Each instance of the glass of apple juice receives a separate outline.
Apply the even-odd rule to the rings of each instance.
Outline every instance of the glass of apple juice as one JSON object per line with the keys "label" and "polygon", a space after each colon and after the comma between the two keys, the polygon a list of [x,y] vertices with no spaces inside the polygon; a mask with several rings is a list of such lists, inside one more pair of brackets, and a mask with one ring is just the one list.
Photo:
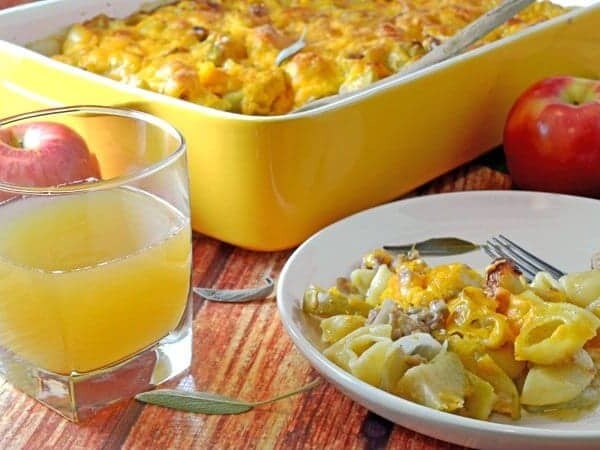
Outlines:
{"label": "glass of apple juice", "polygon": [[95,106],[75,106],[42,110],[0,120],[0,376],[18,388],[73,421],[83,420],[106,406],[130,398],[186,371],[191,362],[191,236],[186,151],[183,137],[173,126],[152,115],[134,110]]}

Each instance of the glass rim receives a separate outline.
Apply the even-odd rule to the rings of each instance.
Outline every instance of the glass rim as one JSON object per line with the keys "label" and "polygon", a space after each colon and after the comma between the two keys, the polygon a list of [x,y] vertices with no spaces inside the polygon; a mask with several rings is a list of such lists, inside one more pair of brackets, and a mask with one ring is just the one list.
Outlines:
{"label": "glass rim", "polygon": [[185,156],[186,150],[186,142],[184,137],[178,129],[167,121],[159,117],[149,113],[129,108],[97,105],[72,105],[69,106],[46,108],[5,117],[0,119],[0,127],[24,120],[56,114],[79,113],[90,113],[103,114],[127,118],[137,119],[151,124],[160,128],[172,136],[177,142],[177,148],[170,154],[156,162],[137,170],[130,174],[120,175],[106,180],[102,179],[89,182],[83,180],[62,185],[41,187],[37,186],[26,186],[0,181],[0,191],[25,195],[46,195],[101,190],[117,187],[149,176],[170,165],[181,157]]}

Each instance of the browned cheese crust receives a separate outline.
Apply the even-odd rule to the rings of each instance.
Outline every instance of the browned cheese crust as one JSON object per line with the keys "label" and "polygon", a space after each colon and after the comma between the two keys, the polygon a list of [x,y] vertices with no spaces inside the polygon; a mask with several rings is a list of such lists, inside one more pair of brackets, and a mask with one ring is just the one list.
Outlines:
{"label": "browned cheese crust", "polygon": [[[140,12],[123,19],[110,18],[102,15],[71,27],[55,59],[128,84],[217,109],[251,115],[271,115],[284,114],[313,100],[334,94],[354,91],[392,74],[424,54],[488,10],[498,5],[500,0],[265,0],[261,1],[221,0],[179,1],[148,12]],[[535,3],[477,44],[488,42],[563,13],[564,9],[546,1]],[[281,50],[293,44],[304,32],[306,46],[279,65],[274,62]]]}

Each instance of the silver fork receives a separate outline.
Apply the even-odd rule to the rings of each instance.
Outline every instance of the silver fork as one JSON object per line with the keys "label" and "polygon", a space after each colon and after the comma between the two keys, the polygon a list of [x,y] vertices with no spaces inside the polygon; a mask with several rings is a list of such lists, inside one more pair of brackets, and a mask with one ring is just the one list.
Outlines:
{"label": "silver fork", "polygon": [[548,272],[552,276],[557,279],[566,273],[541,259],[501,234],[496,237],[489,238],[482,247],[487,254],[493,258],[503,257],[511,259],[529,280],[534,278],[536,273],[542,271]]}

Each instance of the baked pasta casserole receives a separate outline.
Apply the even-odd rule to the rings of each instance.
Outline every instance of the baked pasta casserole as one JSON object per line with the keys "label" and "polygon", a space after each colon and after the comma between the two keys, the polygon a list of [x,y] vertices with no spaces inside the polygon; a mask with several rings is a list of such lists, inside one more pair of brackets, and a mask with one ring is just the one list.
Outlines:
{"label": "baked pasta casserole", "polygon": [[600,401],[600,269],[569,273],[556,280],[548,272],[539,272],[528,282],[510,259],[497,259],[481,272],[459,262],[430,266],[415,251],[394,255],[379,248],[363,256],[361,264],[327,288],[312,285],[305,290],[301,307],[320,329],[323,353],[331,362],[364,382],[406,399],[435,409],[481,420],[490,420],[496,413],[518,420],[523,412],[577,418],[597,407]]}
{"label": "baked pasta casserole", "polygon": [[[502,1],[497,0],[184,0],[124,18],[113,18],[102,15],[70,27],[55,59],[128,84],[221,110],[251,115],[273,115],[284,114],[315,99],[359,89],[392,74],[421,56]],[[488,42],[563,13],[564,8],[546,1],[537,1],[477,44]]]}

